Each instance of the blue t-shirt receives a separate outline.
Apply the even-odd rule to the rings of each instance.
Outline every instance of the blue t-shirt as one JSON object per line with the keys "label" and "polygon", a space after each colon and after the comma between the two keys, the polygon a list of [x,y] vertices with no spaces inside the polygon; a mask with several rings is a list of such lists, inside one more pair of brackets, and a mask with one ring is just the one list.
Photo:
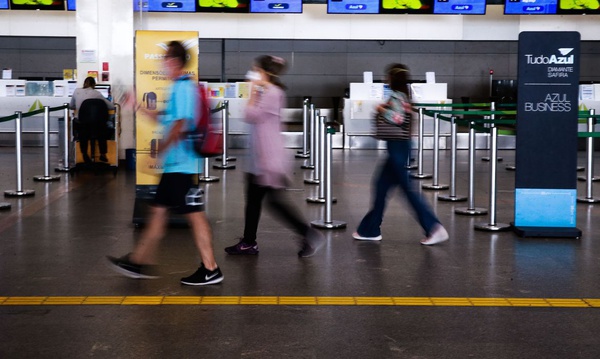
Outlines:
{"label": "blue t-shirt", "polygon": [[[184,131],[192,131],[195,127],[197,104],[198,101],[196,84],[186,76],[182,76],[172,83],[169,89],[169,100],[166,105],[165,115],[161,117],[161,124],[163,127],[163,135],[166,137],[177,120],[185,120]],[[202,173],[204,164],[201,157],[197,155],[193,149],[191,141],[182,138],[181,140],[170,145],[163,154],[163,167],[165,173],[185,173],[189,174]]]}

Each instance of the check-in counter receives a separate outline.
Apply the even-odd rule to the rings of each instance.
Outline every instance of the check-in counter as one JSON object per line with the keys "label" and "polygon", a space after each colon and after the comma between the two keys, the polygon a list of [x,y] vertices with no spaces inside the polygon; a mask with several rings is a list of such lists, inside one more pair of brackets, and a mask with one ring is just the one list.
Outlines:
{"label": "check-in counter", "polygon": [[[24,113],[41,109],[46,106],[54,107],[58,107],[70,102],[70,97],[36,96],[16,96],[14,97],[0,97],[0,117],[11,116],[17,111]],[[24,146],[38,146],[43,144],[44,119],[42,114],[22,119],[22,138]],[[50,112],[50,146],[58,146],[60,141],[59,136],[60,127],[58,119],[62,119],[64,115],[63,111]],[[15,121],[0,122],[0,144],[5,145],[14,145],[15,137]]]}

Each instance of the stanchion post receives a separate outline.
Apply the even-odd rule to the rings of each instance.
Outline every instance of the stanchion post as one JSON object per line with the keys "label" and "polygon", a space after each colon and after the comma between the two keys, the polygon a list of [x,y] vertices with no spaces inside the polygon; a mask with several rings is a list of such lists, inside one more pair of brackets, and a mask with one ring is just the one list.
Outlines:
{"label": "stanchion post", "polygon": [[320,115],[320,111],[316,109],[313,113],[313,127],[314,131],[312,134],[312,142],[311,146],[310,159],[312,163],[313,172],[312,173],[312,178],[304,179],[304,183],[309,184],[313,184],[318,185],[321,181],[321,154],[322,150],[321,145],[321,134],[324,132],[321,121],[319,121]]}
{"label": "stanchion post", "polygon": [[465,196],[456,196],[456,176],[457,142],[457,128],[456,119],[453,115],[451,118],[451,147],[452,145],[451,154],[451,162],[450,187],[450,191],[449,195],[438,195],[438,200],[445,201],[453,202],[464,201],[467,199]]}
{"label": "stanchion post", "polygon": [[49,137],[50,117],[49,106],[44,106],[44,131],[43,135],[44,137],[43,141],[44,151],[44,174],[35,176],[32,178],[36,181],[55,181],[60,179],[60,176],[56,175],[49,175]]}
{"label": "stanchion post", "polygon": [[[492,101],[490,104],[490,111],[493,112],[497,109],[496,108],[495,102]],[[490,130],[490,134],[488,137],[488,148],[491,152],[491,132]],[[483,158],[482,156],[482,161],[488,161],[490,160],[490,156],[484,156]],[[493,121],[495,118],[495,114],[492,113],[489,117],[489,119]],[[497,157],[497,161],[503,161],[503,158],[499,157]],[[491,128],[488,123],[487,125],[486,123],[485,127]],[[490,92],[491,90],[491,82],[490,84]]]}
{"label": "stanchion post", "polygon": [[485,223],[475,224],[474,228],[477,230],[488,231],[499,231],[508,230],[511,228],[510,224],[496,222],[496,197],[497,187],[496,189],[497,179],[496,177],[497,173],[497,127],[492,122],[490,130],[491,137],[490,170],[490,192],[489,190],[490,200],[489,223]]}
{"label": "stanchion post", "polygon": [[[325,170],[323,175],[325,184],[325,218],[321,220],[316,220],[311,222],[311,226],[323,229],[341,229],[346,227],[346,222],[334,220],[331,217],[332,206],[331,205],[333,200],[331,184],[332,180],[331,166],[332,160],[332,136],[335,132],[335,128],[330,124],[326,124],[326,133],[323,152],[325,153],[324,159],[325,165]],[[325,121],[326,117],[322,116],[320,120]]]}
{"label": "stanchion post", "polygon": [[475,132],[474,123],[470,121],[469,128],[469,150],[468,148],[469,156],[469,173],[468,196],[468,207],[460,207],[455,209],[455,213],[459,214],[468,215],[483,215],[487,213],[487,209],[475,207],[474,201],[475,173],[474,167],[475,161]]}
{"label": "stanchion post", "polygon": [[441,190],[448,189],[449,186],[445,184],[439,184],[439,128],[440,122],[437,111],[434,115],[434,138],[433,161],[433,179],[431,184],[423,184],[422,187],[423,189],[434,190]]}
{"label": "stanchion post", "polygon": [[216,159],[222,162],[219,164],[214,164],[212,168],[225,170],[226,169],[235,169],[235,165],[229,164],[228,161],[232,161],[236,159],[232,157],[228,157],[227,153],[228,151],[228,143],[229,121],[229,100],[224,100],[222,108],[222,120],[223,142],[223,153],[221,157]]}
{"label": "stanchion post", "polygon": [[301,165],[301,168],[306,169],[315,169],[316,144],[317,138],[316,140],[317,133],[316,135],[317,128],[316,119],[320,111],[315,109],[314,104],[311,103],[309,107],[309,125],[310,129],[309,130],[310,134],[309,141],[309,152],[308,161]]}
{"label": "stanchion post", "polygon": [[[326,145],[327,137],[326,133],[327,131],[327,126],[326,124],[327,120],[327,116],[318,116],[318,132],[319,130],[318,139],[318,162],[315,166],[315,173],[318,167],[320,179],[315,183],[319,185],[318,192],[317,196],[313,197],[309,197],[305,200],[310,203],[325,203],[327,202],[325,190],[326,186],[325,181],[325,177],[326,167],[325,158],[327,154],[327,143]],[[331,201],[335,202],[338,200],[335,198],[331,198]]]}
{"label": "stanchion post", "polygon": [[310,155],[308,151],[308,139],[309,133],[308,135],[309,127],[309,104],[310,102],[308,98],[305,98],[303,102],[303,113],[302,111],[303,125],[302,146],[302,150],[297,151],[296,158],[308,158]]}
{"label": "stanchion post", "polygon": [[[587,171],[585,180],[587,181],[586,186],[586,193],[585,197],[578,197],[576,201],[583,203],[596,203],[600,202],[600,199],[593,197],[593,184],[594,180],[593,175],[593,171],[594,137],[587,137]],[[587,122],[587,130],[590,134],[594,132],[594,120],[595,110],[591,108],[590,112],[590,116]]]}
{"label": "stanchion post", "polygon": [[205,158],[203,159],[204,165],[203,173],[198,177],[199,182],[216,182],[220,180],[220,178],[215,176],[210,176],[209,173],[209,158]]}
{"label": "stanchion post", "polygon": [[56,167],[54,171],[61,172],[68,172],[73,169],[70,165],[70,161],[69,157],[70,151],[70,140],[71,136],[70,129],[72,128],[70,123],[69,108],[69,104],[65,103],[64,105],[63,114],[64,119],[63,128],[63,139],[62,137],[63,145],[63,152],[62,167]]}
{"label": "stanchion post", "polygon": [[424,110],[421,106],[418,111],[418,143],[417,162],[418,170],[416,174],[411,174],[411,177],[418,179],[423,179],[430,178],[433,176],[430,174],[423,174],[423,162],[424,128]]}
{"label": "stanchion post", "polygon": [[16,164],[17,186],[17,190],[8,190],[4,192],[5,196],[10,197],[20,197],[31,196],[35,194],[34,190],[23,190],[22,163],[22,114],[21,110],[16,112],[17,118],[15,119],[16,149]]}

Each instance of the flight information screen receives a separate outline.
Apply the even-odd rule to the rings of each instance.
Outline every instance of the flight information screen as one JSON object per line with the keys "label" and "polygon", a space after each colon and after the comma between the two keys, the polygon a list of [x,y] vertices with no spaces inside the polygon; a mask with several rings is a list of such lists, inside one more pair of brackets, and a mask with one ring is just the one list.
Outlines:
{"label": "flight information screen", "polygon": [[250,0],[250,12],[253,13],[302,13],[302,0],[287,0],[283,1],[269,0]]}
{"label": "flight information screen", "polygon": [[379,11],[379,0],[328,0],[327,5],[327,12],[330,14],[377,14]]}
{"label": "flight information screen", "polygon": [[434,14],[449,14],[480,15],[484,15],[486,11],[486,0],[435,0],[434,5]]}
{"label": "flight information screen", "polygon": [[196,12],[196,0],[183,0],[175,1],[153,0],[133,0],[134,6],[134,11],[140,11],[157,12]]}
{"label": "flight information screen", "polygon": [[557,0],[506,0],[505,3],[504,14],[525,15],[535,15],[552,14],[556,14],[557,8]]}

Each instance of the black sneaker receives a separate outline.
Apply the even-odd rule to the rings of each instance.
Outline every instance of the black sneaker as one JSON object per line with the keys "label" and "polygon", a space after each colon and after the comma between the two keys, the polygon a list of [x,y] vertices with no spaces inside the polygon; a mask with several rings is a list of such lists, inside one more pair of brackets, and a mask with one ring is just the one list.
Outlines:
{"label": "black sneaker", "polygon": [[259,253],[258,246],[257,244],[252,245],[250,244],[244,243],[241,239],[240,242],[235,245],[228,247],[225,248],[225,252],[232,255],[256,255]]}
{"label": "black sneaker", "polygon": [[185,285],[199,286],[206,285],[215,284],[219,283],[223,281],[224,277],[218,266],[215,270],[211,271],[205,268],[203,264],[202,264],[195,273],[190,276],[181,279],[181,283]]}
{"label": "black sneaker", "polygon": [[120,258],[110,256],[106,256],[109,262],[109,267],[119,273],[130,278],[139,279],[154,279],[159,277],[154,274],[154,266],[140,265],[134,263],[129,260],[129,254],[128,254]]}
{"label": "black sneaker", "polygon": [[313,256],[325,243],[325,239],[321,233],[313,228],[309,228],[309,229],[304,240],[302,249],[298,252],[298,256],[304,258]]}

